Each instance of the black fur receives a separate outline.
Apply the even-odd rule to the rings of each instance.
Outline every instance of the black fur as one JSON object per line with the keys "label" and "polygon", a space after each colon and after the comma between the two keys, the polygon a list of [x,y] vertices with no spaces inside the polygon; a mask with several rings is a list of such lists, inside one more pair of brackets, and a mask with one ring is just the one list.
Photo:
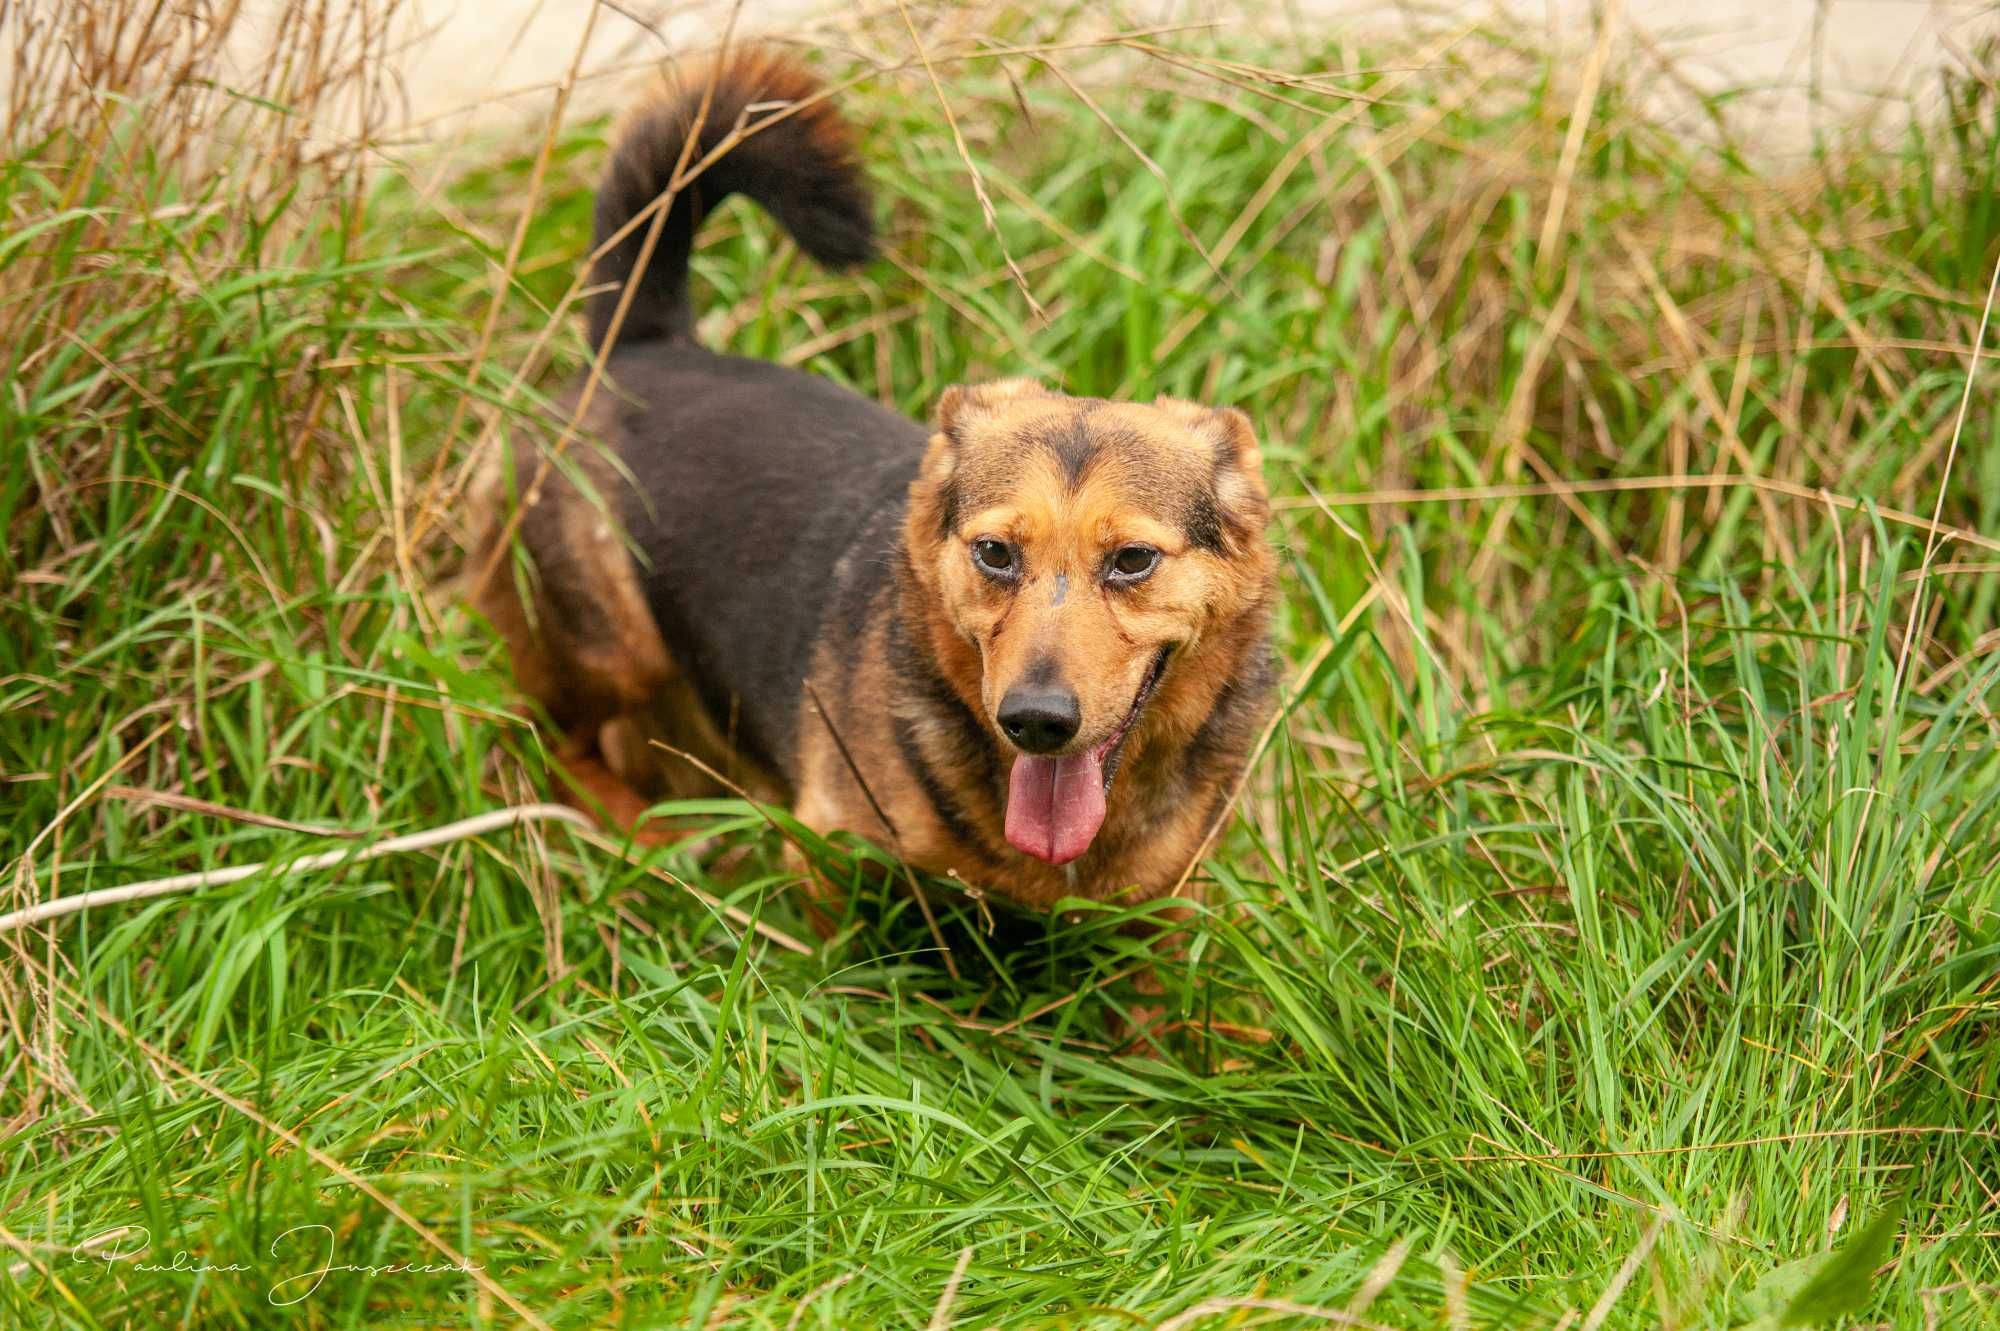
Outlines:
{"label": "black fur", "polygon": [[827,380],[763,361],[717,355],[686,341],[615,350],[608,367],[621,393],[614,436],[633,480],[621,515],[635,547],[644,552],[640,575],[650,608],[677,664],[692,678],[712,719],[737,715],[739,747],[759,765],[793,779],[801,691],[824,622],[893,582],[907,497],[929,435],[925,428]]}
{"label": "black fur", "polygon": [[[762,361],[717,355],[695,344],[687,271],[694,234],[705,213],[732,191],[751,197],[778,219],[806,253],[831,267],[858,265],[875,252],[870,195],[845,126],[809,75],[766,50],[752,49],[688,79],[674,94],[642,111],[621,137],[597,198],[596,235],[600,246],[671,185],[677,162],[692,171],[735,130],[748,134],[686,185],[674,200],[606,364],[616,415],[606,432],[632,476],[619,514],[637,551],[645,597],[677,665],[688,674],[718,727],[730,718],[745,756],[792,780],[800,698],[822,623],[834,606],[865,603],[891,582],[902,512],[928,436],[924,428],[828,380]],[[650,224],[641,221],[598,261],[592,280],[614,285],[589,299],[590,342],[601,351],[624,284],[631,279]]]}
{"label": "black fur", "polygon": [[[735,131],[746,136],[684,184],[672,204],[618,333],[620,343],[691,337],[694,320],[688,295],[688,267],[694,234],[704,215],[731,193],[743,193],[769,211],[808,254],[829,267],[850,267],[868,261],[876,250],[869,189],[852,152],[847,130],[826,100],[811,101],[820,91],[810,76],[760,50],[753,50],[688,79],[675,93],[643,110],[622,134],[596,200],[594,241],[599,248],[672,185],[677,164],[691,173]],[[593,285],[610,285],[588,299],[589,340],[601,351],[624,286],[631,280],[651,226],[650,220],[639,223],[602,256],[592,271]]]}

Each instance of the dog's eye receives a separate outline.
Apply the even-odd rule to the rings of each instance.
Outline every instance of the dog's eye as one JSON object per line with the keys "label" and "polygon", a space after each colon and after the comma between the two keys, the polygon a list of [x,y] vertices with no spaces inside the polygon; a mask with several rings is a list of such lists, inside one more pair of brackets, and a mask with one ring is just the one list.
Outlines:
{"label": "dog's eye", "polygon": [[1136,582],[1143,579],[1153,572],[1160,560],[1160,551],[1149,546],[1135,544],[1122,547],[1114,552],[1109,561],[1108,578],[1115,582]]}
{"label": "dog's eye", "polygon": [[975,564],[988,575],[1003,578],[1011,578],[1018,572],[1014,550],[1005,541],[987,538],[972,542],[972,554]]}

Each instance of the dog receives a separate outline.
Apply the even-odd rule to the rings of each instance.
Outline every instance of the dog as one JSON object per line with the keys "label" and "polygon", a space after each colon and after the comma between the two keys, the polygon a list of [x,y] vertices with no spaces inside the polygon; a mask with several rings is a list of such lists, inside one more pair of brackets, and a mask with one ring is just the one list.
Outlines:
{"label": "dog", "polygon": [[[573,785],[616,821],[634,825],[657,800],[714,793],[718,782],[791,810],[808,829],[866,837],[924,874],[949,875],[1032,910],[1067,897],[1140,902],[1174,893],[1218,833],[1271,707],[1275,670],[1269,631],[1277,577],[1258,442],[1244,413],[1165,397],[1143,404],[1070,396],[1024,377],[943,391],[928,429],[822,377],[702,347],[689,294],[689,259],[701,218],[731,192],[754,199],[822,266],[854,268],[876,252],[871,194],[848,127],[809,72],[767,49],[724,57],[638,110],[617,139],[594,211],[598,253],[585,309],[602,380],[581,419],[583,442],[557,456],[533,439],[503,450],[487,475],[469,567],[485,569],[471,599],[503,638],[519,685],[563,733],[557,753]],[[696,169],[659,218],[659,197]],[[558,405],[574,413],[585,394],[581,384]]]}

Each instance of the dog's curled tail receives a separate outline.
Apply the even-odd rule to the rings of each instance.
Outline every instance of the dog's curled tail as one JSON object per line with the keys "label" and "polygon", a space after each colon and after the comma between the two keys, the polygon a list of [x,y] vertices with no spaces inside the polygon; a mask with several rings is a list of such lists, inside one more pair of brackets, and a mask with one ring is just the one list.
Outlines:
{"label": "dog's curled tail", "polygon": [[685,178],[676,193],[618,331],[618,343],[692,336],[694,320],[688,293],[689,259],[695,232],[705,214],[733,191],[751,197],[776,218],[807,253],[831,268],[859,265],[875,252],[871,200],[848,127],[808,70],[768,48],[752,47],[691,70],[678,71],[672,90],[641,107],[622,129],[595,204],[595,247],[604,251],[592,271],[588,315],[590,344],[601,351],[626,285],[637,267],[653,218],[634,219],[674,185],[677,167]]}

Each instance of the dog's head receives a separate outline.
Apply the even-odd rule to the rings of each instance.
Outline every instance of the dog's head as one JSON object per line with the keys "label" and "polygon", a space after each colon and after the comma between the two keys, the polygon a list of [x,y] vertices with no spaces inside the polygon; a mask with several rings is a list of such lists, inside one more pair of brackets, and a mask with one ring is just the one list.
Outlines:
{"label": "dog's head", "polygon": [[912,569],[930,599],[929,612],[977,652],[960,654],[979,679],[959,681],[1014,752],[1005,825],[1010,844],[1054,865],[1083,854],[1098,831],[1118,763],[1160,694],[1210,637],[1265,600],[1275,565],[1265,535],[1269,507],[1251,422],[1240,412],[1161,397],[1150,405],[1067,397],[1026,379],[946,390],[910,506],[905,538]]}

